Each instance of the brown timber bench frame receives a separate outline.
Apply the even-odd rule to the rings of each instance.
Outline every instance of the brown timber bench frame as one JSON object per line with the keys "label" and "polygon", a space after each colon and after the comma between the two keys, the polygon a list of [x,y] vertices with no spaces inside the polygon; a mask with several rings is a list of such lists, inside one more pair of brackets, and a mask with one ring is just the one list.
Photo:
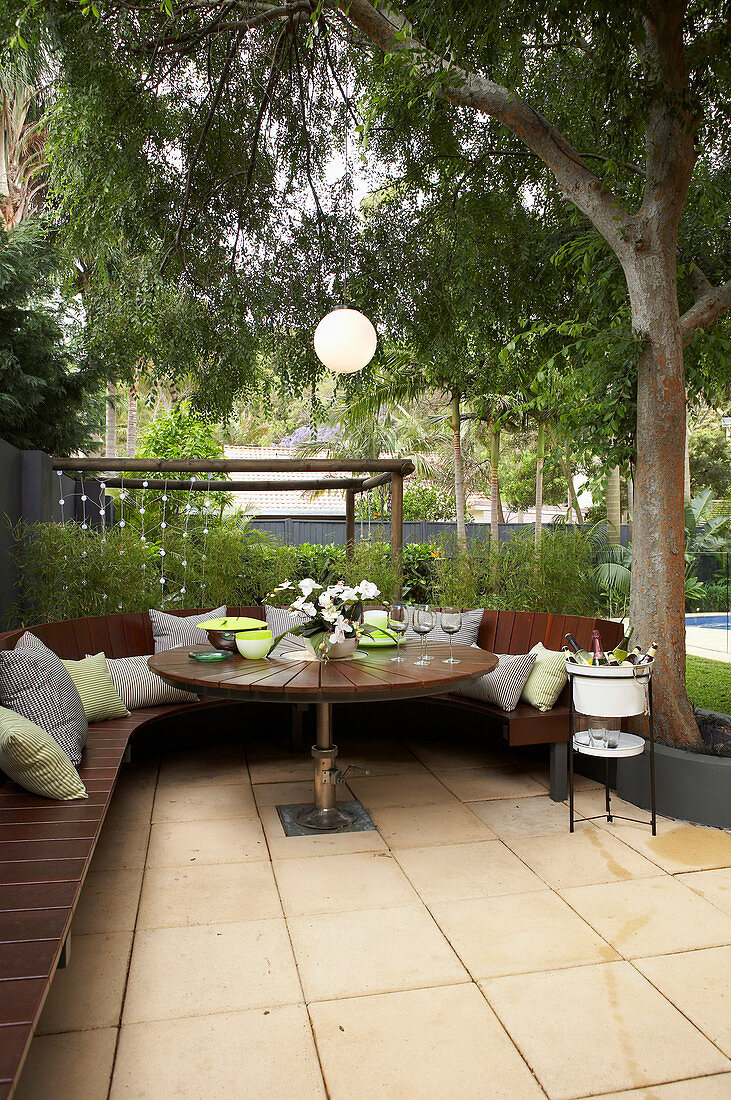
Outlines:
{"label": "brown timber bench frame", "polygon": [[[70,948],[69,928],[110,803],[122,763],[128,760],[131,735],[152,724],[167,721],[198,706],[217,707],[226,701],[205,700],[201,703],[159,706],[134,710],[129,717],[91,725],[79,773],[90,795],[87,799],[61,802],[35,796],[6,779],[0,790],[0,1100],[12,1096],[56,968],[66,965]],[[44,624],[29,629],[62,658],[74,660],[102,650],[110,658],[153,653],[154,645],[149,613],[130,613]],[[0,633],[0,649],[12,648],[24,630]],[[262,608],[231,608],[230,614],[263,617]],[[172,614],[195,614],[206,609],[193,609]]]}
{"label": "brown timber bench frame", "polygon": [[[69,929],[91,859],[105,819],[121,766],[129,757],[130,738],[142,728],[180,716],[194,706],[226,706],[226,701],[205,699],[200,703],[161,706],[136,710],[129,717],[90,725],[88,741],[79,771],[90,796],[85,800],[58,803],[28,793],[7,779],[0,787],[0,1064],[0,1100],[12,1096],[56,968],[65,965],[69,954]],[[111,658],[153,653],[154,645],[149,613],[126,613],[38,625],[30,630],[62,658],[76,660],[101,651]],[[589,647],[592,629],[599,628],[606,646],[613,645],[621,638],[621,626],[607,621],[548,614],[485,610],[477,640],[481,648],[500,653],[524,653],[540,640],[549,649],[560,649],[565,632],[572,632],[582,646]],[[565,798],[566,752],[558,759],[557,749],[568,741],[568,696],[566,690],[554,709],[544,714],[523,703],[509,713],[476,700],[451,695],[433,696],[429,702],[463,709],[487,720],[488,728],[496,728],[509,746],[549,743],[551,751],[552,798]],[[228,607],[229,614],[264,618],[261,607]],[[0,648],[12,648],[24,630],[0,634]],[[302,707],[293,707],[293,734],[301,733]],[[172,612],[179,615],[197,614],[206,609],[191,609]]]}

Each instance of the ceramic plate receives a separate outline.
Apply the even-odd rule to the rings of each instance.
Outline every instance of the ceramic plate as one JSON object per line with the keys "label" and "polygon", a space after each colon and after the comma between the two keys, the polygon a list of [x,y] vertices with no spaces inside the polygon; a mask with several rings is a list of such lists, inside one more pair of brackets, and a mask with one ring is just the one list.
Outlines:
{"label": "ceramic plate", "polygon": [[372,635],[364,635],[360,638],[359,647],[370,648],[392,647],[397,645],[396,639],[389,634],[379,631]]}

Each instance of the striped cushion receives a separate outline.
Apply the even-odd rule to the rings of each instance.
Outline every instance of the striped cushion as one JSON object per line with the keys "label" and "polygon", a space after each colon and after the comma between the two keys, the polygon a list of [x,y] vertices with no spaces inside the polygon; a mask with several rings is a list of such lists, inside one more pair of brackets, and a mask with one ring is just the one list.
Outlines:
{"label": "striped cushion", "polygon": [[567,681],[566,664],[563,652],[546,650],[542,643],[538,643],[529,651],[537,656],[535,664],[522,691],[521,699],[543,712],[551,710],[556,703]]}
{"label": "striped cushion", "polygon": [[78,661],[67,660],[63,662],[79,692],[88,722],[99,722],[104,720],[129,716],[129,712],[116,690],[110,676],[104,653],[102,652]]}
{"label": "striped cushion", "polygon": [[[459,631],[452,635],[453,644],[473,645],[477,643],[479,630],[483,615],[483,609],[462,611],[462,625]],[[450,636],[441,629],[439,611],[435,609],[436,626],[427,636],[428,642],[448,643]],[[404,636],[409,641],[419,640],[420,636],[412,628],[414,608],[409,608],[409,624]]]}
{"label": "striped cushion", "polygon": [[88,797],[86,790],[68,756],[59,746],[53,737],[39,726],[12,710],[0,708],[0,767],[9,778],[30,792],[47,798],[69,800]]}
{"label": "striped cushion", "polygon": [[521,693],[536,660],[534,653],[519,655],[498,655],[498,664],[495,669],[478,680],[456,689],[454,693],[490,703],[506,711],[513,711],[518,703]]}
{"label": "striped cushion", "polygon": [[132,656],[118,659],[107,659],[106,663],[115,689],[128,709],[132,710],[165,704],[197,702],[198,698],[196,694],[167,685],[162,679],[148,667],[148,656]]}
{"label": "striped cushion", "polygon": [[[265,614],[267,625],[270,629],[274,638],[297,626],[302,625],[310,621],[307,615],[264,604]],[[276,650],[280,653],[295,646],[302,647],[303,643],[300,636],[287,633]]]}
{"label": "striped cushion", "polygon": [[26,632],[18,641],[14,650],[0,650],[0,704],[18,713],[50,734],[76,765],[80,763],[88,732],[88,722],[79,693],[61,659],[32,634]]}
{"label": "striped cushion", "polygon": [[199,644],[206,641],[206,634],[198,628],[197,624],[205,622],[209,620],[226,616],[227,610],[226,606],[221,606],[197,615],[187,616],[176,616],[153,609],[149,611],[154,640],[155,654],[183,645]]}

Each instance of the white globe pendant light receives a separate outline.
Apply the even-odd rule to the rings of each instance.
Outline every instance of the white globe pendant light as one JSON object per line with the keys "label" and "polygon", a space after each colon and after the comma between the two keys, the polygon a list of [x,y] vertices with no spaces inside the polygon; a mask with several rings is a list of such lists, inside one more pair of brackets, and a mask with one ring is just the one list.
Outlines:
{"label": "white globe pendant light", "polygon": [[330,312],[319,322],[314,335],[314,346],[317,356],[326,367],[334,372],[343,374],[356,372],[364,368],[370,361],[375,353],[377,342],[376,330],[370,320],[357,310],[351,308],[343,307]]}

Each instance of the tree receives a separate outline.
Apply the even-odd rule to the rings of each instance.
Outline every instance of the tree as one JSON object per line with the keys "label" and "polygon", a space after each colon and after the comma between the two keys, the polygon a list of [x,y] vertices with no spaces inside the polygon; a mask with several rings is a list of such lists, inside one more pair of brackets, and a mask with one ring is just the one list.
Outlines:
{"label": "tree", "polygon": [[59,255],[49,243],[46,229],[31,219],[26,219],[8,232],[0,228],[0,428],[4,440],[22,449],[38,448],[57,455],[65,455],[89,445],[103,420],[103,411],[89,399],[99,388],[99,375],[93,367],[75,362],[65,345],[59,310],[51,301],[59,265]]}
{"label": "tree", "polygon": [[708,425],[698,428],[691,432],[689,444],[691,483],[696,496],[704,489],[711,489],[714,497],[722,499],[727,497],[731,488],[731,444],[722,428]]}
{"label": "tree", "polygon": [[[416,2],[406,15],[399,3],[373,5],[367,0],[317,6],[295,0],[269,8],[238,6],[234,16],[225,0],[204,6],[124,2],[107,6],[93,43],[97,56],[108,47],[111,26],[120,34],[111,62],[132,64],[149,43],[144,89],[179,87],[197,64],[204,90],[185,149],[186,184],[176,211],[178,224],[170,248],[179,252],[185,236],[193,240],[200,230],[191,217],[191,192],[204,199],[210,191],[211,162],[201,155],[222,101],[241,93],[242,80],[264,91],[257,125],[247,130],[251,152],[281,141],[286,127],[271,126],[267,143],[260,125],[280,84],[279,110],[284,119],[304,104],[317,114],[322,75],[335,34],[361,73],[373,120],[393,116],[400,125],[383,127],[382,140],[402,139],[407,157],[428,159],[432,120],[449,114],[460,153],[472,163],[476,143],[485,156],[525,156],[525,187],[543,183],[573,203],[606,242],[623,270],[638,355],[632,618],[641,636],[659,636],[664,646],[656,677],[657,726],[663,739],[681,744],[699,740],[685,690],[683,579],[683,459],[686,395],[683,349],[731,308],[731,282],[720,282],[724,270],[703,268],[693,253],[682,259],[682,308],[678,288],[678,234],[701,143],[711,159],[728,155],[726,136],[729,75],[729,25],[723,0],[639,0],[633,3],[508,5],[496,11],[461,2],[449,10]],[[237,186],[244,199],[260,197],[265,211],[272,192],[250,189],[252,154],[235,185],[224,169],[222,188]],[[318,151],[300,130],[296,151],[302,172],[311,174]],[[10,26],[39,7],[11,0],[6,17]],[[272,182],[272,157],[262,153],[258,183]],[[219,133],[218,147],[229,159],[233,143]],[[362,50],[365,41],[382,52],[380,63]],[[300,50],[308,49],[306,78],[299,65]],[[720,216],[707,208],[696,211],[707,222]],[[78,30],[81,13],[73,12],[68,24]],[[487,119],[505,128],[501,137]],[[227,82],[235,66],[236,83]],[[240,241],[241,217],[234,238]]]}
{"label": "tree", "polygon": [[46,182],[44,174],[46,137],[40,120],[42,113],[38,91],[42,78],[40,71],[35,71],[28,54],[16,50],[15,57],[0,57],[0,222],[7,229],[16,227],[28,216],[41,213]]}

